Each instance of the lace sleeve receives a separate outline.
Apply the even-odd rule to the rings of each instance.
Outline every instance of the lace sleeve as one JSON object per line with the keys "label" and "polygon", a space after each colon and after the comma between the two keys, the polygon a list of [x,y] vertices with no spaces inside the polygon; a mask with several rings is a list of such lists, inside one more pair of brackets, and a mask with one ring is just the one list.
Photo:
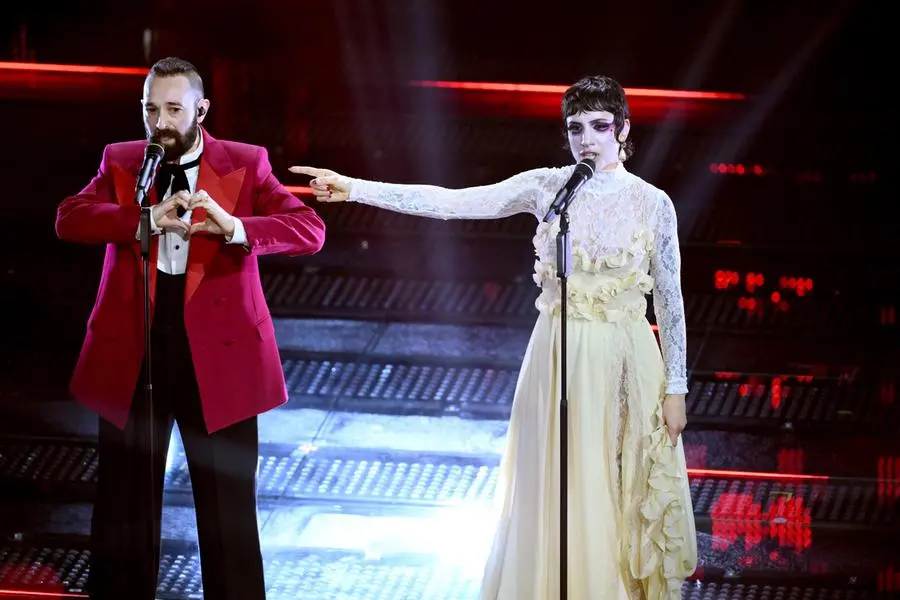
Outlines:
{"label": "lace sleeve", "polygon": [[494,184],[458,189],[452,189],[430,185],[386,183],[350,178],[352,186],[349,200],[406,214],[441,219],[489,219],[506,217],[519,213],[537,214],[537,207],[544,190],[544,184],[551,169],[542,168],[523,172]]}
{"label": "lace sleeve", "polygon": [[687,394],[686,359],[686,332],[684,304],[681,285],[681,261],[677,230],[677,218],[673,203],[667,194],[660,192],[659,200],[656,204],[654,223],[655,239],[651,256],[650,273],[655,281],[653,290],[654,310],[659,330],[661,349],[665,365],[666,381],[666,394]]}

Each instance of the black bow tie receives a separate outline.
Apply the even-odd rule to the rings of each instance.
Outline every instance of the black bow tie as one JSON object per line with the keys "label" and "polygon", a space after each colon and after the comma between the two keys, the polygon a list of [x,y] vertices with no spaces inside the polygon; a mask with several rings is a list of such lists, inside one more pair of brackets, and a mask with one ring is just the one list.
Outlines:
{"label": "black bow tie", "polygon": [[[190,162],[182,164],[166,163],[161,164],[156,180],[156,187],[158,200],[162,201],[170,186],[172,195],[180,191],[190,191],[190,187],[186,175],[186,170],[196,167],[200,164],[200,157]],[[179,206],[177,209],[178,216],[181,217],[185,214],[185,210]]]}

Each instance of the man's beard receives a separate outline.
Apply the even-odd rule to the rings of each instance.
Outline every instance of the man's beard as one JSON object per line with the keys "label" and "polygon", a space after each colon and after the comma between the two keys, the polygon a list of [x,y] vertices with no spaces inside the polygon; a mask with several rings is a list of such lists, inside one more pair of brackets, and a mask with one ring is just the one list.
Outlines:
{"label": "man's beard", "polygon": [[199,134],[199,125],[196,115],[187,131],[183,134],[171,129],[161,130],[157,129],[153,135],[148,135],[148,139],[151,139],[160,142],[164,149],[164,153],[163,160],[167,162],[175,161],[185,154],[194,146]]}

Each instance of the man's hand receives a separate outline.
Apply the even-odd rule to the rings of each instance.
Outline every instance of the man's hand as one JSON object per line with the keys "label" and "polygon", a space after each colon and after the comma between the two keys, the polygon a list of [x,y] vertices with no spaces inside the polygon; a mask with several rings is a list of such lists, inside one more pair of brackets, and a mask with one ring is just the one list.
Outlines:
{"label": "man's hand", "polygon": [[190,195],[185,191],[181,191],[167,198],[164,202],[154,205],[151,210],[154,222],[157,228],[164,232],[169,231],[179,231],[185,238],[190,234],[190,225],[177,216],[177,209],[179,206],[187,210],[189,207]]}
{"label": "man's hand", "polygon": [[666,394],[663,405],[663,413],[665,425],[669,436],[673,443],[677,445],[677,439],[686,426],[687,422],[686,413],[685,398],[685,394]]}
{"label": "man's hand", "polygon": [[235,218],[219,206],[208,194],[205,190],[200,190],[190,197],[189,207],[192,211],[198,208],[202,208],[206,210],[206,216],[205,220],[199,223],[192,224],[189,229],[190,234],[200,233],[216,235],[223,235],[230,240],[233,235],[235,230]]}

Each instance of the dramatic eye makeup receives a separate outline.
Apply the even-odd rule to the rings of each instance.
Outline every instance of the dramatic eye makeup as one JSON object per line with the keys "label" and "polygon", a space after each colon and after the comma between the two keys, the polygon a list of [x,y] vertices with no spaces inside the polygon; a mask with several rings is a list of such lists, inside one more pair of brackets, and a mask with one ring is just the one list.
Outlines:
{"label": "dramatic eye makeup", "polygon": [[[613,121],[606,121],[597,119],[590,122],[590,126],[595,130],[602,133],[608,131],[613,125]],[[567,127],[568,131],[576,134],[582,131],[582,124],[577,122],[570,122]]]}

